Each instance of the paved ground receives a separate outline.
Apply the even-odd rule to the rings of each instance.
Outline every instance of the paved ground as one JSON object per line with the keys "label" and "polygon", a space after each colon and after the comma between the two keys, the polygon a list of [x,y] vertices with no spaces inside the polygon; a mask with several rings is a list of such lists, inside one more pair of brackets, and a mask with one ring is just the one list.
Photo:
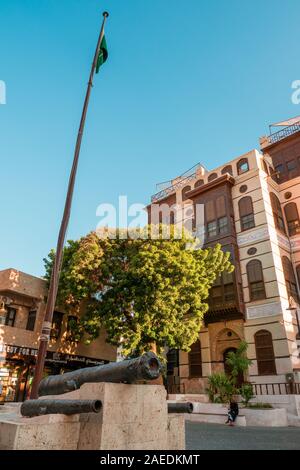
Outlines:
{"label": "paved ground", "polygon": [[186,422],[186,446],[187,450],[230,450],[234,449],[243,450],[300,450],[300,427],[286,427],[276,428],[254,427],[227,427],[226,425]]}

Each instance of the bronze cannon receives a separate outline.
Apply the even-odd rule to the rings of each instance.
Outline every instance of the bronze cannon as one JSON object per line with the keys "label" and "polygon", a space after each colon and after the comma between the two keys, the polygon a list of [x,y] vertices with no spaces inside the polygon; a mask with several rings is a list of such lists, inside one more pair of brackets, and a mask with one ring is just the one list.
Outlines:
{"label": "bronze cannon", "polygon": [[59,375],[48,376],[41,381],[39,387],[39,396],[64,394],[79,389],[85,383],[107,382],[116,383],[134,383],[140,380],[153,380],[159,378],[162,368],[161,363],[155,354],[151,352],[147,352],[140,357],[93,367],[79,369],[74,371]]}

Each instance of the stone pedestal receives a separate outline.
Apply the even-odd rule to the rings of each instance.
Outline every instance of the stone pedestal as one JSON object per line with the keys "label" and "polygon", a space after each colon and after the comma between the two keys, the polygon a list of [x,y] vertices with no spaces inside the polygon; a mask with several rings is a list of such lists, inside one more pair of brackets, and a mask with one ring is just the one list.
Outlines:
{"label": "stone pedestal", "polygon": [[135,385],[104,383],[90,383],[84,385],[78,390],[58,396],[48,396],[43,398],[76,399],[94,399],[101,400],[103,405],[102,411],[98,414],[92,413],[69,416],[61,415],[48,415],[31,418],[24,418],[19,415],[4,415],[0,417],[0,449],[69,449],[92,450],[153,450],[184,449],[184,421],[182,416],[174,415],[168,417],[165,387],[158,385]]}

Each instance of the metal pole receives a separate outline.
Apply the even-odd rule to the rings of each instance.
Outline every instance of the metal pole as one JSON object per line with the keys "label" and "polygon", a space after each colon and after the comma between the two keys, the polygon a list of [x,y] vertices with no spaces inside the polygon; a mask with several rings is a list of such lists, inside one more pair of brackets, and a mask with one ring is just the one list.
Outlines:
{"label": "metal pole", "polygon": [[69,221],[75,182],[82,138],[86,117],[95,70],[100,49],[101,42],[104,35],[104,26],[109,13],[103,12],[103,20],[91,69],[88,84],[79,128],[76,143],[72,168],[70,175],[63,216],[61,223],[57,244],[56,254],[52,271],[45,313],[40,339],[39,348],[30,398],[35,400],[38,396],[38,387],[42,377],[47,350],[52,324],[53,313],[55,306],[59,279],[63,256],[63,251],[66,233]]}

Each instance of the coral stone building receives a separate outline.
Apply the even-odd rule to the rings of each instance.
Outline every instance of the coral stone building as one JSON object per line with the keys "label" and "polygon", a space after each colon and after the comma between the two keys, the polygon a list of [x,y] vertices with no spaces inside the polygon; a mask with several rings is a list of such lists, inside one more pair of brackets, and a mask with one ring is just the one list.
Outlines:
{"label": "coral stone building", "polygon": [[[38,340],[44,316],[45,300],[47,293],[46,281],[13,269],[0,271],[0,401],[23,401],[28,395],[33,375],[38,346]],[[88,346],[82,343],[74,342],[70,330],[70,321],[76,321],[77,317],[65,314],[61,311],[54,311],[51,336],[46,359],[45,374],[56,374],[88,366],[97,365],[116,360],[116,349],[105,342],[105,332],[102,331],[98,339],[93,342]]]}
{"label": "coral stone building", "polygon": [[[230,252],[235,271],[231,274],[223,273],[211,289],[209,299],[209,310],[205,317],[198,341],[193,345],[190,353],[173,350],[168,353],[168,385],[171,392],[200,393],[205,390],[207,378],[212,372],[226,370],[226,355],[237,348],[241,340],[246,340],[249,345],[248,356],[253,362],[245,379],[256,384],[270,384],[273,389],[268,393],[280,393],[278,384],[285,384],[292,380],[299,383],[300,361],[299,355],[300,239],[300,119],[285,122],[279,131],[260,139],[260,151],[254,149],[211,171],[199,164],[185,174],[171,181],[152,197],[152,204],[148,208],[151,222],[151,207],[170,207],[170,212],[167,221],[177,224],[183,219],[184,223],[191,222],[193,228],[203,235],[204,248],[221,242],[224,250]],[[204,207],[204,225],[198,230],[198,223],[195,217],[197,205]],[[266,391],[268,386],[264,385],[261,389]]]}

